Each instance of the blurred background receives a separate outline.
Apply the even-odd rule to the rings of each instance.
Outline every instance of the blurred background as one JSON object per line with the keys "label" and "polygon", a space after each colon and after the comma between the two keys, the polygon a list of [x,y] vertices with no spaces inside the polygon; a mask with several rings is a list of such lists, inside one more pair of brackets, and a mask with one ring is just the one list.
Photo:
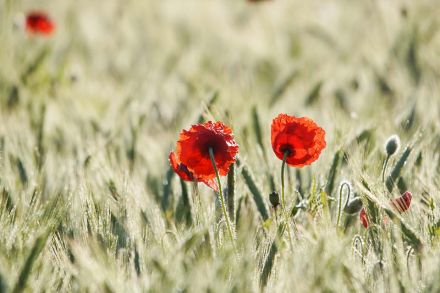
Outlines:
{"label": "blurred background", "polygon": [[[183,127],[194,120],[213,92],[218,92],[220,99],[212,110],[213,118],[221,119],[226,110],[237,127],[245,123],[251,104],[264,108],[264,121],[268,126],[269,118],[280,112],[310,116],[328,127],[332,136],[333,121],[341,119],[341,132],[356,131],[359,124],[387,127],[417,103],[438,105],[439,50],[440,40],[438,15],[440,8],[436,1],[325,1],[231,1],[172,0],[156,1],[86,1],[21,1],[3,0],[0,7],[2,14],[1,38],[2,42],[0,76],[3,106],[15,87],[19,88],[18,104],[48,102],[48,131],[53,133],[55,127],[73,127],[68,131],[79,131],[78,116],[85,117],[107,129],[126,128],[143,120],[151,136],[176,135],[175,129]],[[33,10],[46,11],[56,24],[56,32],[48,38],[28,35],[23,28],[23,16]],[[425,107],[423,118],[438,117],[438,107]],[[149,141],[150,148],[154,148],[170,139]],[[26,86],[22,88],[23,76],[27,71]]]}
{"label": "blurred background", "polygon": [[[110,214],[124,224],[128,234],[138,246],[144,267],[150,269],[156,254],[163,256],[170,266],[185,266],[166,251],[175,244],[164,227],[172,212],[158,213],[162,191],[170,180],[167,157],[182,129],[202,119],[221,120],[231,125],[240,146],[240,157],[255,175],[257,184],[265,195],[272,191],[265,178],[267,172],[278,175],[280,162],[272,155],[270,143],[270,123],[278,113],[310,117],[326,130],[327,146],[318,162],[301,173],[311,181],[325,178],[337,152],[343,149],[351,154],[349,166],[342,169],[336,180],[362,175],[372,180],[371,186],[383,188],[377,180],[384,159],[383,142],[394,132],[401,137],[402,145],[417,144],[410,158],[411,166],[419,157],[424,159],[421,169],[411,169],[403,175],[414,193],[425,191],[438,195],[440,90],[440,4],[438,0],[348,0],[310,1],[276,0],[251,2],[243,0],[147,0],[64,1],[0,0],[0,150],[1,184],[21,210],[20,224],[5,224],[2,246],[5,252],[0,257],[12,273],[5,278],[11,284],[18,274],[17,260],[24,261],[28,246],[50,218],[32,209],[33,191],[48,199],[62,193],[68,202],[69,212],[59,230],[60,246],[52,249],[65,258],[49,262],[58,270],[55,274],[47,265],[43,277],[33,276],[34,283],[45,289],[47,279],[65,289],[75,283],[80,288],[97,289],[95,280],[88,282],[86,269],[82,281],[61,280],[60,275],[73,276],[86,267],[93,272],[96,264],[114,288],[143,288],[135,281],[125,284],[135,274],[127,269],[127,276],[116,276],[125,262],[113,255],[90,265],[85,251],[93,250],[90,238],[114,239],[107,222]],[[57,26],[50,36],[32,35],[25,30],[25,17],[29,11],[45,11]],[[309,282],[294,289],[313,290],[313,269],[284,262],[284,273],[294,272],[294,280],[301,280],[302,272],[306,270]],[[326,256],[340,257],[339,238],[330,238]],[[339,288],[345,279],[329,275],[321,280],[331,288]],[[138,209],[150,216],[149,222],[157,224],[147,234]],[[427,219],[410,214],[409,221],[415,226],[425,227]],[[78,267],[67,265],[70,254],[85,257]],[[305,246],[300,252],[319,258],[321,250]],[[242,277],[256,288],[253,267]],[[263,141],[259,146],[255,132],[256,119],[260,122]],[[238,182],[238,194],[245,196],[248,191],[242,180]],[[369,147],[358,147],[359,135],[363,133],[362,139],[369,141]],[[293,287],[285,282],[272,285],[280,290]],[[196,276],[208,269],[201,265],[191,272]],[[71,250],[64,247],[70,241],[80,243]],[[266,167],[260,161],[265,151],[269,159]],[[355,271],[358,277],[369,282],[363,271]],[[178,283],[191,273],[176,274]],[[210,276],[206,282],[215,280],[214,267]],[[151,240],[155,248],[141,246]],[[178,240],[188,235],[179,230]],[[223,279],[219,277],[216,284],[221,288]],[[306,237],[322,239],[317,233]],[[114,265],[105,272],[107,261]],[[202,186],[203,193],[213,193]],[[157,240],[164,238],[165,247]]]}

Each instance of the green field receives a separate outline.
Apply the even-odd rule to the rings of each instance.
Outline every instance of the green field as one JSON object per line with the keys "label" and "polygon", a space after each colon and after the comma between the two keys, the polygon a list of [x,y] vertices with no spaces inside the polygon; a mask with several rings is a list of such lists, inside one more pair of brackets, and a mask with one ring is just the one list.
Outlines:
{"label": "green field", "polygon": [[[144,0],[58,1],[0,0],[0,292],[399,292],[440,292],[440,2],[436,0],[341,0],[319,1],[272,0],[253,3],[243,0]],[[232,245],[216,192],[204,185],[181,181],[169,166],[168,155],[175,147],[181,130],[206,120],[221,121],[232,127],[239,148],[239,160],[222,182],[236,239]],[[281,161],[274,155],[271,144],[271,122],[280,113],[310,117],[326,131],[327,145],[316,162],[303,168],[286,168],[286,209],[276,214],[268,198],[272,190],[281,193]],[[29,34],[23,25],[27,12],[36,10],[47,12],[57,27],[50,36]],[[370,223],[365,229],[358,214],[350,215],[342,211],[347,196],[346,181],[351,184],[350,194],[361,199]],[[394,133],[400,137],[401,148],[390,158],[382,181],[382,170],[386,159],[385,142]],[[409,190],[413,196],[409,209],[401,214],[389,201]]]}

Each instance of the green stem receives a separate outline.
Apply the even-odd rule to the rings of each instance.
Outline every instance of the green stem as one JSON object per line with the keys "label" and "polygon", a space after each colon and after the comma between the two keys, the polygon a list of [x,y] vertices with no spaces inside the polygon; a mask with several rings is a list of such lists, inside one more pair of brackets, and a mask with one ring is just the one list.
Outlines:
{"label": "green stem", "polygon": [[284,221],[287,227],[286,227],[291,248],[293,251],[292,235],[291,237],[290,229],[290,225],[288,225],[288,221],[289,213],[286,211],[285,194],[284,171],[286,163],[287,156],[289,155],[289,151],[285,151],[284,154],[281,169],[281,190],[282,200],[281,202]]}
{"label": "green stem", "polygon": [[227,179],[227,185],[228,189],[227,198],[227,204],[231,222],[234,223],[235,221],[235,164],[231,164],[228,174]]}
{"label": "green stem", "polygon": [[234,236],[230,222],[229,217],[227,212],[221,184],[219,173],[216,164],[214,156],[213,149],[209,147],[209,153],[211,161],[212,164],[215,171],[217,181],[219,189],[219,195],[222,209],[223,215],[225,218],[229,236],[234,247],[235,247],[235,240]]}
{"label": "green stem", "polygon": [[382,172],[382,183],[386,182],[385,181],[385,174],[386,168],[390,157],[391,156],[387,155],[386,160],[385,160]]}
{"label": "green stem", "polygon": [[284,188],[285,190],[284,175],[284,171],[286,163],[286,160],[289,152],[286,151],[284,154],[281,169],[281,185],[282,203],[281,202],[283,211],[285,211],[285,195]]}

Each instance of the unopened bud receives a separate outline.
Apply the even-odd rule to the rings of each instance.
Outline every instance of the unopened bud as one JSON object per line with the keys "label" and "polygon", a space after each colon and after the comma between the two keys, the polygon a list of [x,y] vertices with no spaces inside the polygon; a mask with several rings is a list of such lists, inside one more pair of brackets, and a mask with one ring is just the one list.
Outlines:
{"label": "unopened bud", "polygon": [[280,203],[280,200],[279,195],[276,191],[272,191],[274,192],[270,193],[269,198],[270,202],[274,208],[277,208]]}
{"label": "unopened bud", "polygon": [[400,147],[400,140],[398,136],[396,135],[391,135],[387,140],[385,144],[385,149],[388,156],[391,156],[397,152]]}
{"label": "unopened bud", "polygon": [[360,197],[355,197],[347,203],[347,204],[344,208],[344,212],[351,215],[357,214],[362,208],[363,207],[363,203]]}

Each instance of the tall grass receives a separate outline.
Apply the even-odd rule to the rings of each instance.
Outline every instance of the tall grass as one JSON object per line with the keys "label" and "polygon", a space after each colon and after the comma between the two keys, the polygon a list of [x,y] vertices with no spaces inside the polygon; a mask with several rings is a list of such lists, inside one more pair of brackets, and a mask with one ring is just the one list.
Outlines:
{"label": "tall grass", "polygon": [[[439,292],[440,179],[440,87],[440,30],[438,1],[298,1],[274,0],[256,4],[238,0],[98,1],[3,1],[0,7],[0,292],[66,291],[91,292],[334,292]],[[223,182],[229,211],[236,236],[236,251],[231,243],[213,191],[201,185],[197,186],[179,180],[169,168],[168,157],[181,129],[203,120],[225,120],[231,125],[240,147],[240,162]],[[290,215],[286,225],[269,202],[269,193],[280,192],[280,161],[273,155],[270,143],[270,122],[280,112],[312,118],[327,131],[327,147],[314,165],[286,172],[286,200]],[[356,216],[343,213],[337,228],[339,190],[335,187],[344,179],[352,183],[352,194],[361,198],[371,224],[366,230]],[[56,33],[48,38],[28,36],[21,26],[21,16],[32,9],[46,10],[57,23]],[[393,133],[399,134],[403,148],[389,160],[384,184],[380,175],[386,155],[382,144]],[[413,199],[409,210],[400,215],[388,202],[406,190],[412,191]]]}

